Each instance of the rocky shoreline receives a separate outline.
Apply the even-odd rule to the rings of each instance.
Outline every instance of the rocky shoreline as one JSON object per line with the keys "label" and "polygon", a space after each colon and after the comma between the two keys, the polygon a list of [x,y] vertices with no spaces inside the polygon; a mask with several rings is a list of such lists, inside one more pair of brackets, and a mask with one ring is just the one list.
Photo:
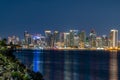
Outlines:
{"label": "rocky shoreline", "polygon": [[25,64],[23,64],[19,61],[17,60],[13,54],[13,50],[12,49],[8,49],[6,50],[0,50],[0,80],[43,80],[43,75],[42,77],[41,73],[32,71],[28,69],[27,68],[27,67],[23,65]]}

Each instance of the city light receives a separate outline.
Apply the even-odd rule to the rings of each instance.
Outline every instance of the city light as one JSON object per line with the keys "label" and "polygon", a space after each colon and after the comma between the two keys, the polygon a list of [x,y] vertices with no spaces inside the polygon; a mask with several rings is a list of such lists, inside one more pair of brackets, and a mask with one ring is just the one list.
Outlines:
{"label": "city light", "polygon": [[97,33],[98,32],[94,32],[96,31],[92,29],[89,34],[90,35],[86,35],[86,32],[85,31],[75,30],[71,30],[64,32],[60,32],[56,30],[54,31],[49,30],[45,30],[45,34],[31,34],[27,31],[24,32],[24,39],[20,40],[21,39],[17,36],[8,37],[7,44],[10,44],[11,42],[16,45],[21,45],[21,48],[38,49],[58,49],[56,50],[61,49],[81,49],[79,50],[83,49],[100,50],[109,50],[113,49],[117,50],[120,49],[120,41],[118,41],[118,30],[114,29],[112,29],[111,28],[110,33],[107,37],[107,35],[98,36]]}

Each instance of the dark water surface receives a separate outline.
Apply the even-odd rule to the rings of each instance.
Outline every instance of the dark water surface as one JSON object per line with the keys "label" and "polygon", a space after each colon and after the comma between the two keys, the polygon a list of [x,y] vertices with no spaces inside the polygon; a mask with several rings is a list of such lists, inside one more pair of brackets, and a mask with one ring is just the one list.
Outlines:
{"label": "dark water surface", "polygon": [[14,52],[14,55],[23,63],[29,68],[35,71],[36,72],[38,71],[42,73],[44,77],[45,80],[120,80],[120,68],[119,70],[120,64],[119,65],[120,59],[120,52],[116,51],[88,51],[72,50],[68,51],[68,50],[59,51],[55,50],[21,50]]}

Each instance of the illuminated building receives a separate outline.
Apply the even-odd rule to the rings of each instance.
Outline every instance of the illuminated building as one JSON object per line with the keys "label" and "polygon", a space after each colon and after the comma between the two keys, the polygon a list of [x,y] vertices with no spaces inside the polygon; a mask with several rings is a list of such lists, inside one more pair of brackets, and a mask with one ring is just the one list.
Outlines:
{"label": "illuminated building", "polygon": [[70,43],[70,33],[64,33],[64,47],[69,47]]}
{"label": "illuminated building", "polygon": [[114,48],[118,47],[118,30],[112,29],[110,32],[110,47]]}
{"label": "illuminated building", "polygon": [[25,44],[29,43],[27,42],[29,35],[29,34],[26,30],[24,33],[24,36]]}
{"label": "illuminated building", "polygon": [[26,47],[30,47],[30,46],[32,43],[32,35],[30,34],[26,31],[24,33],[24,43],[23,43]]}
{"label": "illuminated building", "polygon": [[10,44],[12,42],[12,38],[10,37],[8,37],[7,45],[8,44]]}
{"label": "illuminated building", "polygon": [[53,43],[52,34],[50,30],[46,30],[48,31],[45,31],[45,35],[47,46],[48,47],[52,47],[53,45]]}
{"label": "illuminated building", "polygon": [[27,41],[28,43],[26,44],[31,44],[32,43],[32,39],[30,35],[27,39]]}
{"label": "illuminated building", "polygon": [[63,43],[64,41],[64,33],[60,33],[60,42]]}
{"label": "illuminated building", "polygon": [[[77,30],[70,30],[70,47],[77,47],[75,46],[79,47],[76,45],[75,39],[78,37],[79,31]],[[78,42],[78,44],[79,44],[79,43]]]}
{"label": "illuminated building", "polygon": [[118,48],[120,48],[120,41],[118,41]]}
{"label": "illuminated building", "polygon": [[73,47],[74,45],[74,34],[73,30],[70,30],[70,47]]}
{"label": "illuminated building", "polygon": [[108,47],[109,46],[108,42],[109,43],[108,37],[105,35],[103,35],[102,38],[102,44],[104,48]]}
{"label": "illuminated building", "polygon": [[102,38],[100,37],[96,37],[96,47],[99,48],[103,48],[102,42]]}
{"label": "illuminated building", "polygon": [[96,46],[96,34],[94,30],[91,30],[90,34],[89,37],[90,35],[89,40],[91,48],[95,48]]}
{"label": "illuminated building", "polygon": [[74,47],[77,48],[79,47],[79,36],[74,36]]}
{"label": "illuminated building", "polygon": [[16,36],[12,36],[12,43],[15,44],[16,42],[16,38],[15,40]]}
{"label": "illuminated building", "polygon": [[86,40],[86,35],[85,31],[83,31],[79,34],[80,40],[80,42],[85,42]]}
{"label": "illuminated building", "polygon": [[60,43],[59,47],[64,47],[64,33],[62,31],[60,34]]}
{"label": "illuminated building", "polygon": [[20,44],[20,42],[19,37],[15,36],[11,36],[13,37],[8,37],[7,42],[7,44],[10,44],[12,41],[12,44],[16,44],[14,45],[19,44]]}
{"label": "illuminated building", "polygon": [[59,32],[58,31],[54,31],[53,38],[54,45],[53,43],[54,47],[55,47],[55,46],[59,40]]}
{"label": "illuminated building", "polygon": [[79,36],[79,40],[80,48],[84,48],[86,41],[86,35],[85,31],[81,31],[83,32],[80,32]]}
{"label": "illuminated building", "polygon": [[40,40],[41,36],[40,34],[36,34],[32,35],[32,37],[34,46],[35,45],[39,45]]}
{"label": "illuminated building", "polygon": [[45,45],[45,37],[40,34],[36,34],[32,36],[33,44],[38,47],[44,47]]}
{"label": "illuminated building", "polygon": [[[90,44],[90,40],[88,36],[86,37],[86,41],[83,47],[84,48],[90,48],[91,47]],[[82,46],[81,44],[80,47]]]}

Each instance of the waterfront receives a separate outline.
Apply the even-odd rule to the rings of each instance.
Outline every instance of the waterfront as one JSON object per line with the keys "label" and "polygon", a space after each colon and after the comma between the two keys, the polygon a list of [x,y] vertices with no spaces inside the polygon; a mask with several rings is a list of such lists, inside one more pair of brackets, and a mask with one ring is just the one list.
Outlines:
{"label": "waterfront", "polygon": [[38,71],[42,73],[44,77],[45,80],[119,80],[119,75],[118,75],[120,71],[119,68],[120,64],[118,63],[120,60],[119,56],[120,57],[119,53],[120,53],[119,51],[106,51],[102,50],[98,51],[92,50],[94,51],[86,50],[21,50],[14,52],[14,55],[23,63],[29,68],[35,71],[36,72]]}

